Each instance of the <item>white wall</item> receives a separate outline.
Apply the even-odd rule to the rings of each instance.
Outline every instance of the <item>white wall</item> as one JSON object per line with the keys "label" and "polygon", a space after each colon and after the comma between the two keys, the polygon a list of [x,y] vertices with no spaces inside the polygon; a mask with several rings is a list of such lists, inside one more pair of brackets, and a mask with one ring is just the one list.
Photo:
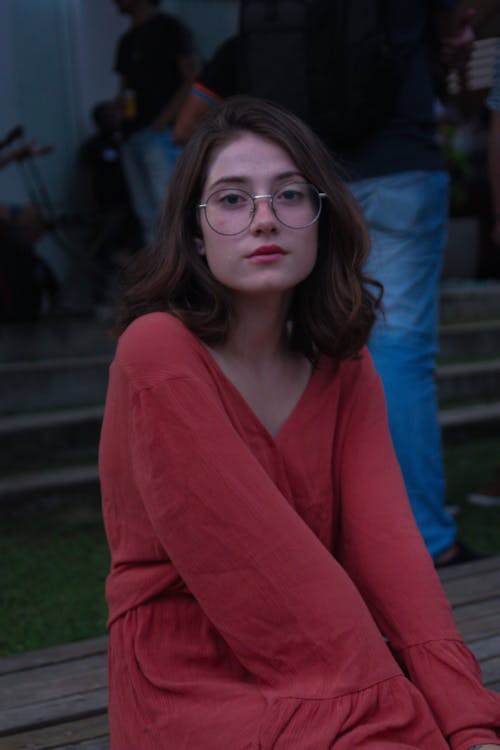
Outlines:
{"label": "white wall", "polygon": [[[0,136],[4,135],[12,126],[18,122],[17,105],[17,89],[15,71],[13,63],[12,38],[6,4],[0,4],[0,78],[1,82],[0,89]],[[12,195],[13,200],[18,200],[23,194],[23,188],[17,171],[13,166],[9,166],[0,172],[0,194]]]}
{"label": "white wall", "polygon": [[[76,179],[76,156],[79,145],[91,130],[90,111],[96,102],[114,96],[118,83],[112,69],[116,42],[128,24],[128,20],[120,15],[112,0],[0,0],[0,136],[17,123],[25,125],[28,135],[41,143],[54,144],[54,154],[37,160],[37,165],[57,210],[73,210],[78,202],[78,187]],[[182,17],[193,30],[201,56],[207,57],[220,42],[237,29],[238,0],[164,0],[163,8]],[[27,199],[27,191],[16,164],[0,172],[0,201],[18,201]]]}
{"label": "white wall", "polygon": [[[27,136],[42,144],[53,144],[55,153],[36,160],[36,167],[56,213],[79,213],[82,207],[81,194],[81,180],[77,159],[79,146],[92,130],[90,113],[96,102],[115,96],[119,83],[112,69],[117,40],[128,26],[128,19],[120,15],[112,0],[0,0],[0,138],[17,123],[25,126]],[[237,30],[238,0],[163,0],[163,9],[182,17],[193,31],[200,55],[206,59],[218,44]],[[80,283],[70,281],[81,279],[80,264],[87,250],[76,229],[65,238],[66,249],[48,233],[37,246],[37,251],[49,264],[67,290],[73,304],[80,304],[72,298],[80,292]],[[15,203],[29,202],[33,183],[17,164],[11,164],[0,172],[0,202]]]}

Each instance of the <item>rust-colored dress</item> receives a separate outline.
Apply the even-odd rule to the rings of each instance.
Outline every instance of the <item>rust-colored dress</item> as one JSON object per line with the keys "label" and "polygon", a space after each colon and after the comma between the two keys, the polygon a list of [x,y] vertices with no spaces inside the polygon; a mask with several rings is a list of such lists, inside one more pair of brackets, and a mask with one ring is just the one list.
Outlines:
{"label": "rust-colored dress", "polygon": [[476,661],[461,641],[432,564],[413,521],[389,436],[381,384],[366,350],[359,359],[340,364],[323,357],[294,411],[273,439],[198,339],[168,313],[153,313],[136,320],[122,336],[111,371],[100,449],[100,466],[105,522],[113,563],[107,584],[110,634],[109,667],[111,746],[113,750],[344,750],[446,750],[465,750],[481,742],[500,742],[500,696],[482,688]]}

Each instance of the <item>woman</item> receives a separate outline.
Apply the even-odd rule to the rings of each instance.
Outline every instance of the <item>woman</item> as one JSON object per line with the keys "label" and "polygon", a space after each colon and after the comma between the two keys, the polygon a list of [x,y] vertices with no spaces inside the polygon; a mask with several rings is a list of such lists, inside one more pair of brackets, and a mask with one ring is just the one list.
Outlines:
{"label": "woman", "polygon": [[411,515],[389,437],[381,387],[365,346],[378,302],[361,271],[368,247],[365,227],[325,148],[299,120],[273,105],[244,97],[228,101],[206,119],[181,155],[167,199],[159,242],[140,260],[122,302],[118,326],[122,335],[112,367],[100,451],[104,516],[113,560],[106,591],[110,610],[109,675],[112,749],[121,750],[357,749],[410,748],[434,750],[500,747],[500,699],[481,686],[479,668],[455,629],[449,607]]}

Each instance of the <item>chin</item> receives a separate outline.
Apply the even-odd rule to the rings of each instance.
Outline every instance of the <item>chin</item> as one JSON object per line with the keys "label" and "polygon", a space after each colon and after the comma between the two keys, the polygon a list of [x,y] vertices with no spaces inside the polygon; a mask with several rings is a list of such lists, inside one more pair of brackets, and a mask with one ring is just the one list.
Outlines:
{"label": "chin", "polygon": [[251,294],[259,295],[262,294],[274,294],[291,292],[299,282],[289,283],[272,280],[267,281],[262,281],[259,283],[251,283],[242,285],[228,286],[234,293]]}

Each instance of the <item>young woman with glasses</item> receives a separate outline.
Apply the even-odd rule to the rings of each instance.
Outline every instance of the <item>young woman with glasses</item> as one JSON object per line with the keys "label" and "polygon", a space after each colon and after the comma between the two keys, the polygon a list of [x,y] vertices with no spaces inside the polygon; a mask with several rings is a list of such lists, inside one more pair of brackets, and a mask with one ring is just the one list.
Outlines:
{"label": "young woman with glasses", "polygon": [[478,666],[459,636],[431,560],[415,526],[389,436],[382,389],[365,346],[379,302],[379,288],[361,273],[369,245],[360,212],[338,175],[329,153],[304,124],[278,107],[248,98],[232,98],[208,116],[183,152],[170,185],[158,241],[136,260],[121,302],[117,328],[121,335],[112,369],[99,454],[104,516],[113,561],[107,584],[109,611],[109,710],[112,750],[375,750],[413,748],[428,750],[487,748],[500,744],[500,699],[482,687]]}

